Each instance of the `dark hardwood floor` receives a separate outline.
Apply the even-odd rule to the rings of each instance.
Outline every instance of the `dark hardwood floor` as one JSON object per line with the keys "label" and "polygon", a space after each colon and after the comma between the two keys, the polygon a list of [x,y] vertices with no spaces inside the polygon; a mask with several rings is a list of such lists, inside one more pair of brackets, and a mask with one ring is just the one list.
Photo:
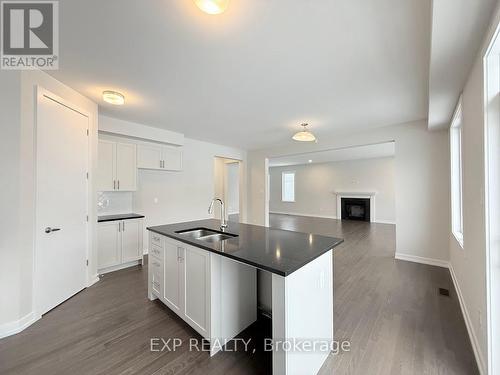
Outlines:
{"label": "dark hardwood floor", "polygon": [[[351,342],[351,351],[335,356],[331,355],[321,370],[322,374],[475,374],[477,370],[473,354],[449,273],[446,269],[394,260],[395,238],[395,226],[280,215],[271,215],[271,226],[346,238],[344,243],[334,251],[335,283],[335,312],[334,323],[336,340],[346,339]],[[256,352],[222,352],[212,358],[205,352],[189,351],[189,339],[201,337],[159,302],[149,302],[146,296],[147,268],[136,267],[105,275],[99,283],[83,291],[48,313],[40,320],[19,334],[0,340],[0,374],[270,374],[270,356],[257,348]],[[184,344],[175,351],[151,352],[150,338],[183,338]],[[242,339],[253,338],[254,346],[270,331],[269,322],[263,319],[241,334]],[[450,298],[438,294],[438,287],[450,288]]]}

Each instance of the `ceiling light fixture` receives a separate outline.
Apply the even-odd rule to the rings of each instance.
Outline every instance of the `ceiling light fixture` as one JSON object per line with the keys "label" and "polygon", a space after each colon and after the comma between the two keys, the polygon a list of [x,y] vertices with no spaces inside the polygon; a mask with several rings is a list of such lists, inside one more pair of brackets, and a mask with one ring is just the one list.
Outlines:
{"label": "ceiling light fixture", "polygon": [[223,13],[227,8],[229,3],[229,0],[194,0],[194,1],[198,8],[202,10],[204,12],[211,15],[215,15]]}
{"label": "ceiling light fixture", "polygon": [[308,124],[306,123],[300,124],[303,128],[303,130],[298,132],[292,137],[294,141],[309,142],[316,141],[316,138],[313,133],[310,132],[307,128]]}
{"label": "ceiling light fixture", "polygon": [[107,90],[102,92],[102,96],[104,101],[111,104],[116,105],[123,105],[125,101],[125,99],[124,95],[118,92]]}

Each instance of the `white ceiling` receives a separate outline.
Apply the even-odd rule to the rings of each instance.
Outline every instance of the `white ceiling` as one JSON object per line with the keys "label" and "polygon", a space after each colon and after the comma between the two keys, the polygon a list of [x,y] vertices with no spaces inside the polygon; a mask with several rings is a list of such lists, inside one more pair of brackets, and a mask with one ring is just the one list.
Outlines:
{"label": "white ceiling", "polygon": [[434,0],[432,16],[432,38],[429,87],[429,109],[428,124],[430,129],[440,129],[449,127],[451,118],[475,58],[481,46],[482,39],[487,28],[497,0]]}
{"label": "white ceiling", "polygon": [[353,147],[329,150],[309,153],[305,153],[274,158],[269,159],[269,167],[275,167],[308,164],[322,163],[342,161],[353,160],[369,159],[385,157],[391,157],[395,155],[395,143],[393,142],[376,144]]}
{"label": "white ceiling", "polygon": [[[103,114],[184,133],[188,137],[250,149],[292,142],[290,138],[301,122],[310,122],[312,131],[321,139],[334,132],[365,129],[427,118],[428,96],[428,70],[430,43],[430,0],[231,0],[227,13],[217,16],[204,15],[190,0],[139,1],[135,0],[62,0],[60,4],[60,70],[48,73],[99,103]],[[126,106],[112,107],[103,103],[100,97],[103,89],[113,89],[126,94]]]}

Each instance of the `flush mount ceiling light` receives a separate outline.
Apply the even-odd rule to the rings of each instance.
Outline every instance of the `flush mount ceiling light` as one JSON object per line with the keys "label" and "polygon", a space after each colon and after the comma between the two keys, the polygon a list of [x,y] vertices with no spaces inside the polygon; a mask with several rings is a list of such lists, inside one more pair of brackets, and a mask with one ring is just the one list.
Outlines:
{"label": "flush mount ceiling light", "polygon": [[223,13],[227,8],[229,3],[229,0],[194,0],[195,4],[204,12],[208,14],[215,15]]}
{"label": "flush mount ceiling light", "polygon": [[102,95],[105,102],[115,105],[123,105],[125,101],[124,95],[118,92],[106,90],[107,91],[103,91]]}
{"label": "flush mount ceiling light", "polygon": [[312,133],[307,129],[308,123],[304,123],[300,125],[303,127],[302,131],[297,132],[292,138],[296,141],[307,142],[317,141],[316,140],[316,138],[313,133]]}

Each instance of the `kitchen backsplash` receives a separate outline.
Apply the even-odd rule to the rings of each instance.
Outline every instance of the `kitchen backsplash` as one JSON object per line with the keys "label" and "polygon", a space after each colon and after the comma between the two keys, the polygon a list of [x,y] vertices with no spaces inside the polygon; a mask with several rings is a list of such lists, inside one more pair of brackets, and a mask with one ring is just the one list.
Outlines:
{"label": "kitchen backsplash", "polygon": [[98,215],[105,215],[127,213],[133,212],[133,192],[97,192],[97,211]]}

